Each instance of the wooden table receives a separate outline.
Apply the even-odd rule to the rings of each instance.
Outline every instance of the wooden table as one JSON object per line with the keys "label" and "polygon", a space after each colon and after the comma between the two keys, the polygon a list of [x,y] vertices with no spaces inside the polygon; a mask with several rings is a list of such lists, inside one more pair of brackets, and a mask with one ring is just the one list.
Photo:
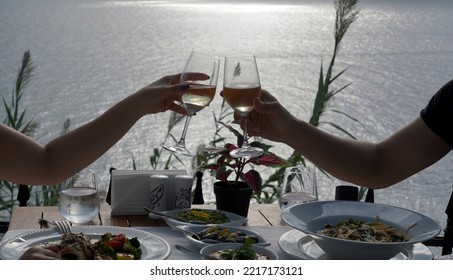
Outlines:
{"label": "wooden table", "polygon": [[[12,214],[8,230],[37,229],[42,228],[38,221],[41,217],[50,220],[61,220],[62,218],[56,206],[40,206],[38,207],[18,207],[14,208]],[[98,225],[128,227],[159,226],[167,226],[166,222],[161,219],[151,219],[145,215],[132,215],[110,216],[110,205],[103,205],[99,214],[99,218],[89,224]],[[278,204],[251,204],[249,210],[247,226],[283,226],[287,225],[281,218],[281,211]],[[192,205],[192,208],[206,208],[215,209],[215,205]]]}

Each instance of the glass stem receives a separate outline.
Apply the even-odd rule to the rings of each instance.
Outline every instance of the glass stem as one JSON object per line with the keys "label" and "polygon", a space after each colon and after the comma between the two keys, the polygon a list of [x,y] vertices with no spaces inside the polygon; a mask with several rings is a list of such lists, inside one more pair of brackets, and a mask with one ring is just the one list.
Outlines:
{"label": "glass stem", "polygon": [[182,134],[180,140],[178,141],[178,145],[185,147],[185,140],[188,129],[188,128],[192,115],[187,115],[184,126]]}
{"label": "glass stem", "polygon": [[247,125],[247,119],[245,118],[243,134],[243,143],[241,148],[246,148],[246,149],[250,147],[249,143],[248,142]]}

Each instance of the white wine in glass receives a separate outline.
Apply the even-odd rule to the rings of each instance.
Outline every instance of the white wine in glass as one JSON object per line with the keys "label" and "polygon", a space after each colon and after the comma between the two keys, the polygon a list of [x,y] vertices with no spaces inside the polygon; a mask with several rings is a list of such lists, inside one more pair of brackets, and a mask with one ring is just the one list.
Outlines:
{"label": "white wine in glass", "polygon": [[[162,146],[167,150],[187,156],[193,157],[195,155],[192,151],[188,150],[185,144],[185,140],[189,124],[192,116],[210,104],[214,97],[216,91],[219,72],[220,59],[215,56],[196,52],[192,52],[185,66],[181,76],[181,82],[189,82],[191,87],[182,95],[182,103],[187,112],[187,115],[184,127],[180,140],[173,146]],[[196,79],[200,73],[205,74],[207,78],[202,80]]]}
{"label": "white wine in glass", "polygon": [[242,146],[235,150],[231,151],[230,155],[237,158],[252,158],[263,154],[263,150],[257,147],[251,147],[248,141],[246,116],[254,109],[254,100],[260,97],[261,93],[261,86],[255,56],[251,54],[238,54],[240,55],[229,56],[225,58],[224,80],[223,96],[228,104],[240,115],[245,118],[243,141]]}
{"label": "white wine in glass", "polygon": [[209,105],[213,99],[215,95],[216,89],[216,85],[208,85],[192,84],[188,90],[184,93],[182,97],[182,101],[189,115],[193,115]]}

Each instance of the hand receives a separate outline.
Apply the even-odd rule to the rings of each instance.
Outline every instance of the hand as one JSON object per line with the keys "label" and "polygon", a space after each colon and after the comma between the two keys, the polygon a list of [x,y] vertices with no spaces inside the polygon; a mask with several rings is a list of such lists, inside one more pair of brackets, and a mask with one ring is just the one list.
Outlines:
{"label": "hand", "polygon": [[[290,114],[288,110],[281,105],[275,97],[271,95],[268,91],[262,89],[260,99],[256,99],[254,108],[247,117],[247,126],[248,134],[252,136],[260,136],[270,140],[282,142],[285,137],[285,133],[286,128],[290,127],[290,123],[294,121],[294,117]],[[245,119],[236,113],[234,115],[235,122],[239,124],[243,129]]]}
{"label": "hand", "polygon": [[[138,91],[137,94],[146,98],[145,102],[139,104],[147,107],[145,109],[148,114],[152,114],[166,111],[167,110],[171,110],[178,113],[186,115],[187,113],[183,106],[176,103],[177,102],[181,102],[181,97],[191,84],[186,82],[182,83],[180,82],[181,74],[172,75],[164,76]],[[189,80],[204,80],[209,79],[209,76],[201,73],[194,73],[187,77]]]}
{"label": "hand", "polygon": [[58,255],[59,250],[58,246],[54,244],[43,247],[34,247],[30,248],[22,254],[22,256],[18,259],[23,260],[58,260],[60,259],[59,254]]}

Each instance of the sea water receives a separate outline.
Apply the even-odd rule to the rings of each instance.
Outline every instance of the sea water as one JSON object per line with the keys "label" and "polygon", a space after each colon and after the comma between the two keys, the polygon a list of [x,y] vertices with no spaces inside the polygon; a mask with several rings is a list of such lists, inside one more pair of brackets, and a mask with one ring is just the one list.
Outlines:
{"label": "sea water", "polygon": [[[333,46],[334,11],[333,0],[311,1],[219,1],[47,0],[0,1],[0,93],[9,100],[23,53],[29,49],[36,69],[22,99],[28,115],[41,125],[34,137],[41,143],[46,143],[61,133],[64,120],[69,117],[72,129],[96,117],[118,101],[163,75],[180,72],[190,52],[194,50],[224,55],[246,52],[256,54],[262,87],[272,92],[296,117],[307,120],[310,116],[316,91],[321,63],[326,67],[331,55]],[[346,72],[333,84],[333,89],[338,89],[347,84],[352,83],[332,100],[330,105],[360,120],[362,125],[333,113],[326,113],[323,120],[336,122],[361,140],[380,141],[415,118],[431,97],[441,86],[453,78],[453,16],[453,0],[419,1],[361,0],[359,18],[351,26],[343,41],[334,69],[335,73],[347,68]],[[428,215],[444,225],[445,221],[444,211],[452,189],[452,157],[449,155],[431,167],[389,188],[376,191],[375,201],[415,210]],[[173,144],[172,138],[165,138],[170,113],[144,117],[114,146],[93,164],[99,176],[101,188],[108,188],[109,168],[132,169],[134,161],[138,169],[150,169],[149,158],[164,142]],[[194,151],[198,145],[208,143],[215,132],[213,114],[219,112],[222,98],[217,94],[212,103],[193,117],[186,139],[186,145]],[[334,186],[343,182],[319,178],[319,200],[334,199]],[[290,155],[292,150],[282,143],[271,143],[273,151],[284,157]],[[212,201],[212,179],[205,173],[204,191],[205,201]],[[183,158],[182,163],[176,162],[171,167],[196,171],[190,159]],[[321,125],[321,129],[345,136],[328,125]],[[172,132],[179,138],[184,123],[180,123]],[[5,118],[5,111],[1,109],[0,117]],[[232,135],[225,132],[225,136],[232,140]],[[169,155],[163,152],[162,156],[165,160]]]}

